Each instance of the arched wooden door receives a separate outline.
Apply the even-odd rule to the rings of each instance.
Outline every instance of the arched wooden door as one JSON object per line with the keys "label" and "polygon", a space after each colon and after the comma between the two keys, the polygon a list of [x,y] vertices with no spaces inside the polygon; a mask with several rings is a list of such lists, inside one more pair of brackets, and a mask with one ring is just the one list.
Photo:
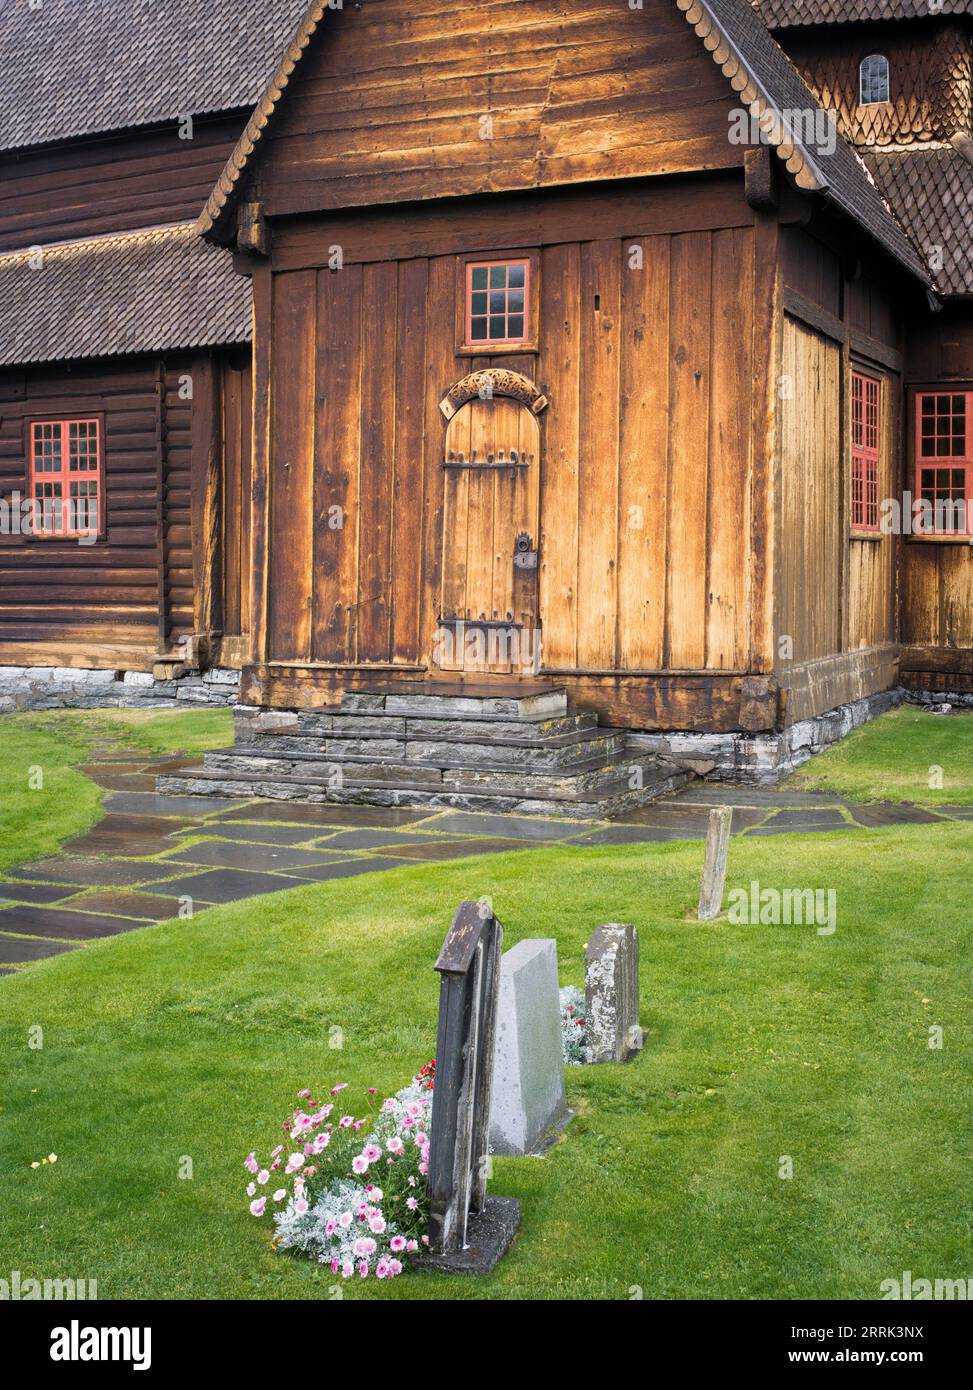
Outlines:
{"label": "arched wooden door", "polygon": [[538,571],[540,430],[536,414],[519,400],[504,396],[470,399],[451,416],[445,438],[441,605],[434,663],[442,670],[527,674],[539,665],[540,617],[538,609]]}

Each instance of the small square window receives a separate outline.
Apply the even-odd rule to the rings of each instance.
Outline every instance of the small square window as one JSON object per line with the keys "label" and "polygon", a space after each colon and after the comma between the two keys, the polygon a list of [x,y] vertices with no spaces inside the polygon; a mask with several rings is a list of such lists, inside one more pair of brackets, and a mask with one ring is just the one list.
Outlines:
{"label": "small square window", "polygon": [[467,342],[473,345],[516,344],[526,342],[530,285],[530,263],[526,259],[507,262],[467,263],[466,315]]}

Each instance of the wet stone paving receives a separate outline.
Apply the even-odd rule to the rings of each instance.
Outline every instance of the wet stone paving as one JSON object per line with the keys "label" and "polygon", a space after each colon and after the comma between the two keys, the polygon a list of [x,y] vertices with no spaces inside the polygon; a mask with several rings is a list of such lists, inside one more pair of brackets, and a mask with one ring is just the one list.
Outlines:
{"label": "wet stone paving", "polygon": [[197,763],[197,758],[149,757],[112,747],[83,769],[106,793],[103,820],[48,859],[15,868],[0,883],[0,975],[93,941],[184,915],[189,904],[195,917],[213,905],[387,869],[557,843],[567,846],[617,845],[704,838],[711,807],[733,805],[733,834],[753,837],[973,819],[972,807],[930,809],[906,803],[854,804],[828,793],[739,788],[699,783],[609,823],[498,815],[432,808],[415,810],[165,795],[154,792],[155,776]]}

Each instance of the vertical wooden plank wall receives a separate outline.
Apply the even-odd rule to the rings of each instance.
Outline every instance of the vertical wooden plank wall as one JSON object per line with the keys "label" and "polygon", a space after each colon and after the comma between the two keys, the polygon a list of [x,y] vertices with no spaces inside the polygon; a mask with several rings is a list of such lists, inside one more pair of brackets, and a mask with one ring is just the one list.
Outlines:
{"label": "vertical wooden plank wall", "polygon": [[[753,231],[745,228],[557,244],[542,249],[540,353],[492,359],[531,376],[550,401],[542,418],[541,599],[545,669],[561,672],[741,671],[748,659],[749,537],[755,277]],[[454,353],[456,258],[446,255],[277,273],[272,276],[274,355],[269,372],[273,446],[268,573],[269,659],[283,663],[414,667],[429,661],[440,603],[444,421],[438,407],[444,393],[472,364]]]}

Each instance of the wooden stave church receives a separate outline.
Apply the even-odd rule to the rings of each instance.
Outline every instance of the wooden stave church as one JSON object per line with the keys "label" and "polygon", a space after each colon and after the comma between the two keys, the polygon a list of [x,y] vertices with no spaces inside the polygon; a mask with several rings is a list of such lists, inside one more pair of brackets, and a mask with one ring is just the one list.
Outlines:
{"label": "wooden stave church", "polygon": [[[969,549],[955,540],[851,533],[848,380],[854,362],[882,384],[882,496],[908,480],[908,406],[917,387],[973,377],[963,296],[942,287],[855,156],[824,176],[812,146],[733,145],[725,136],[732,109],[812,102],[744,0],[650,1],[641,13],[611,3],[489,3],[455,14],[436,0],[411,19],[397,0],[373,0],[338,12],[311,4],[211,193],[198,227],[213,248],[231,247],[242,287],[253,282],[253,388],[246,345],[206,343],[199,367],[155,362],[156,403],[192,375],[185,521],[168,554],[191,553],[191,584],[166,578],[164,535],[155,641],[134,638],[120,605],[53,636],[11,603],[0,605],[0,665],[151,664],[188,638],[194,658],[243,668],[242,700],[284,710],[332,705],[344,691],[409,688],[535,690],[540,678],[617,728],[766,733],[890,688],[973,690]],[[486,670],[481,651],[437,665],[438,641],[465,614],[475,636],[477,595],[455,573],[448,451],[463,412],[527,420],[537,484],[510,536],[512,577],[501,576],[501,608],[516,594],[543,636],[529,671],[502,659]],[[534,273],[536,321],[521,344],[465,352],[462,266],[508,259]],[[408,107],[393,84],[395,121],[383,131],[356,62],[374,71],[389,46],[407,74],[444,62],[423,120],[461,129],[437,165],[388,148]],[[484,81],[459,110],[450,68],[458,36],[510,74],[505,107]],[[801,63],[801,27],[772,15],[776,35]],[[515,76],[525,87],[517,121],[508,111]],[[372,327],[393,302],[395,338]],[[844,32],[822,20],[819,42],[845,43]],[[69,555],[75,573],[103,541]],[[4,539],[15,562],[32,543]],[[515,540],[524,533],[526,565],[515,567]]]}

